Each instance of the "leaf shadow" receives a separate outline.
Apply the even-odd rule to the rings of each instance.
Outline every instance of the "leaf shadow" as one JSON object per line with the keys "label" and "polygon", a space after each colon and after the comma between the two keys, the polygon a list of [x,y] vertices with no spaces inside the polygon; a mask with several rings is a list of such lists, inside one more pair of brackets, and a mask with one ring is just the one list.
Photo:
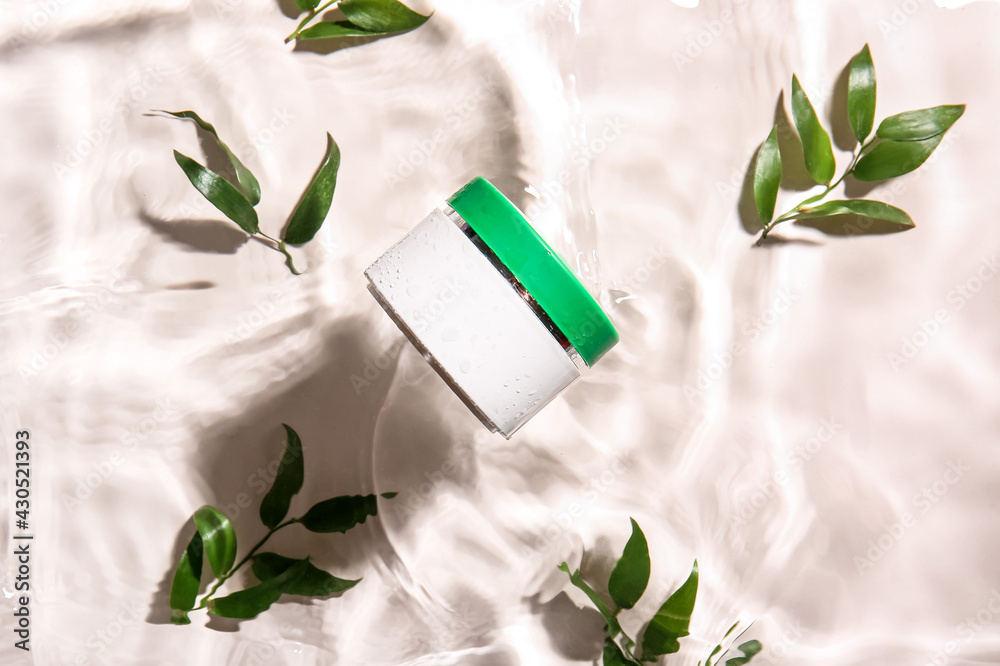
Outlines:
{"label": "leaf shadow", "polygon": [[[172,567],[165,572],[153,594],[153,598],[145,620],[151,624],[171,624],[170,619],[172,615],[169,602],[174,573],[174,568]],[[195,532],[194,516],[190,516],[186,522],[181,526],[175,538],[171,551],[171,562],[178,562]],[[204,592],[207,585],[203,585],[199,593]]]}
{"label": "leaf shadow", "polygon": [[793,245],[816,246],[823,245],[818,241],[813,239],[799,238],[791,238],[778,234],[772,232],[763,240],[758,239],[752,246],[754,248],[769,248],[782,245]]}
{"label": "leaf shadow", "polygon": [[173,242],[181,245],[188,251],[222,254],[234,254],[251,238],[245,232],[229,223],[218,220],[200,219],[166,220],[154,217],[145,211],[140,211],[139,216],[141,221],[162,236]]}
{"label": "leaf shadow", "polygon": [[859,181],[852,174],[844,180],[844,191],[846,196],[850,198],[864,198],[886,181]]}
{"label": "leaf shadow", "polygon": [[813,188],[816,184],[808,172],[805,162],[803,148],[800,137],[794,127],[788,114],[784,100],[784,91],[780,92],[776,103],[774,117],[774,121],[777,128],[777,137],[782,164],[782,170],[781,189],[803,191]]}
{"label": "leaf shadow", "polygon": [[539,602],[537,595],[530,599],[531,614],[540,615],[542,625],[549,635],[550,641],[557,652],[566,659],[574,661],[593,661],[600,658],[603,649],[605,621],[596,609],[588,607],[579,608],[565,592],[561,592],[550,601],[543,604]]}
{"label": "leaf shadow", "polygon": [[816,229],[829,236],[848,237],[860,235],[882,235],[902,232],[914,228],[897,224],[889,221],[853,214],[796,220],[795,224]]}
{"label": "leaf shadow", "polygon": [[294,0],[276,0],[276,3],[284,16],[291,19],[298,19],[305,13],[298,6]]}

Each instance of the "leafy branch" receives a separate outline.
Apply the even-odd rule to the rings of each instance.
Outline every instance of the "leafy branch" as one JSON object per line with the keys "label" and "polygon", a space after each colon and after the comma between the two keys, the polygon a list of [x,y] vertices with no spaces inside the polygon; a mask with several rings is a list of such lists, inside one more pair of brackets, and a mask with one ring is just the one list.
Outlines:
{"label": "leafy branch", "polygon": [[[295,40],[307,40],[346,37],[371,37],[408,32],[424,24],[432,16],[419,14],[397,0],[333,0],[320,4],[320,0],[294,0],[301,11],[306,13],[294,31],[284,39],[285,43]],[[311,25],[325,10],[338,8],[347,20],[324,21]]]}
{"label": "leafy branch", "polygon": [[801,141],[806,169],[815,183],[826,186],[822,193],[809,197],[775,219],[774,211],[782,173],[782,159],[775,125],[758,153],[754,169],[753,191],[763,230],[758,244],[766,239],[769,232],[780,222],[854,214],[868,220],[866,227],[874,220],[886,221],[901,231],[915,226],[909,215],[900,209],[883,202],[865,199],[832,200],[817,204],[849,176],[868,182],[884,180],[911,172],[925,162],[943,139],[945,133],[964,113],[965,105],[947,105],[901,113],[884,119],[873,136],[876,96],[876,75],[868,44],[853,58],[849,67],[847,109],[848,119],[856,141],[849,166],[837,180],[832,182],[836,169],[829,133],[824,129],[797,78],[793,74],[791,103],[793,120]]}
{"label": "leafy branch", "polygon": [[[607,587],[611,600],[610,604],[583,579],[579,570],[571,572],[565,561],[557,567],[569,575],[571,583],[584,592],[605,620],[605,637],[602,657],[604,666],[640,666],[644,663],[656,662],[661,656],[678,652],[680,648],[679,639],[689,635],[689,625],[695,604],[699,579],[698,564],[695,560],[688,578],[660,607],[656,613],[646,624],[642,632],[642,642],[637,652],[637,643],[623,631],[618,619],[623,610],[632,609],[645,592],[649,579],[651,567],[647,541],[637,522],[631,518],[632,533],[610,575]],[[761,649],[759,641],[752,641],[739,646],[746,656],[746,661],[729,660],[726,666],[740,666],[748,662]],[[721,644],[706,661],[706,666],[710,666],[710,659],[721,651]],[[726,637],[735,629],[735,624]]]}
{"label": "leafy branch", "polygon": [[[304,465],[301,439],[290,426],[285,425],[286,445],[272,486],[262,501],[259,513],[262,523],[270,530],[236,564],[237,538],[230,520],[214,506],[205,505],[194,512],[195,533],[182,555],[175,571],[170,593],[171,623],[190,624],[189,612],[207,608],[209,613],[228,618],[251,618],[266,610],[284,594],[304,596],[325,597],[343,592],[355,586],[361,579],[351,580],[339,578],[314,566],[308,558],[294,559],[271,552],[257,552],[277,531],[298,523],[310,531],[320,533],[345,532],[378,513],[376,495],[334,497],[315,504],[303,516],[286,519],[291,500],[301,489],[304,478]],[[260,582],[256,585],[219,598],[214,598],[221,586],[250,561],[253,574]],[[216,582],[199,602],[197,598],[202,582],[203,563],[206,558]],[[392,498],[396,493],[385,493],[381,497]]]}
{"label": "leafy branch", "polygon": [[285,256],[287,264],[293,274],[301,274],[294,266],[293,259],[286,246],[296,246],[304,244],[312,239],[324,223],[332,203],[340,162],[340,149],[328,132],[326,153],[320,166],[291,216],[280,239],[273,238],[260,230],[258,217],[255,207],[261,200],[260,186],[256,178],[221,139],[213,125],[204,120],[195,111],[161,112],[175,118],[192,120],[203,130],[211,135],[225,154],[235,175],[235,184],[219,174],[176,150],[172,151],[175,159],[193,186],[213,205],[248,234],[254,237],[265,239],[271,247]]}

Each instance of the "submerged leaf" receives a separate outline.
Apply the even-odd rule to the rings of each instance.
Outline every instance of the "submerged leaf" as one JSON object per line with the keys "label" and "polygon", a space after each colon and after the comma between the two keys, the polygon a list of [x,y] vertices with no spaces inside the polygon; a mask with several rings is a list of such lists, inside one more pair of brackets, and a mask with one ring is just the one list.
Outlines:
{"label": "submerged leaf", "polygon": [[355,586],[361,579],[352,580],[338,578],[312,565],[308,558],[301,560],[285,557],[272,552],[256,554],[253,559],[252,569],[255,576],[262,581],[270,580],[279,576],[298,562],[306,562],[303,573],[295,579],[287,582],[281,589],[282,593],[286,594],[306,596],[327,596],[343,592]]}
{"label": "submerged leaf", "polygon": [[611,573],[608,586],[613,601],[621,609],[631,609],[642,595],[646,588],[650,574],[650,561],[647,541],[635,519],[631,519],[632,533],[624,549],[623,553]]}
{"label": "submerged leaf", "polygon": [[695,605],[699,576],[697,561],[695,561],[691,573],[685,583],[667,599],[647,625],[644,632],[642,647],[643,660],[677,652],[680,648],[679,639],[689,634],[689,623]]}
{"label": "submerged leaf", "polygon": [[194,515],[194,521],[201,536],[210,567],[216,578],[220,578],[229,572],[235,561],[237,542],[235,531],[227,517],[214,507],[207,505],[198,509]]}
{"label": "submerged leaf", "polygon": [[339,532],[344,533],[356,525],[364,523],[367,517],[377,515],[377,503],[375,495],[356,495],[335,497],[318,503],[311,507],[303,517],[297,520],[305,527],[311,531],[321,533]]}
{"label": "submerged leaf", "polygon": [[888,179],[911,172],[923,164],[933,152],[944,137],[943,133],[918,141],[901,141],[883,140],[875,144],[871,151],[861,157],[853,171],[854,177],[860,181],[874,181]]}
{"label": "submerged leaf", "polygon": [[777,125],[775,125],[760,149],[756,161],[753,186],[755,200],[762,225],[767,225],[773,218],[776,199],[779,189],[782,173],[782,165],[777,136]]}
{"label": "submerged leaf", "polygon": [[763,648],[762,644],[756,640],[751,640],[739,645],[737,649],[742,652],[744,656],[728,659],[725,666],[743,666],[751,661],[753,657],[757,655]]}
{"label": "submerged leaf", "polygon": [[918,141],[927,139],[944,133],[964,114],[965,105],[945,105],[925,109],[905,112],[889,117],[882,121],[876,133],[879,138],[897,141]]}
{"label": "submerged leaf", "polygon": [[832,150],[832,145],[829,135],[820,123],[814,109],[796,76],[793,75],[792,86],[792,111],[795,124],[802,142],[804,158],[807,170],[816,183],[826,185],[832,180],[835,169],[835,162]]}
{"label": "submerged leaf", "polygon": [[203,564],[203,545],[201,535],[196,531],[181,557],[178,563],[172,583],[169,600],[170,607],[173,611],[170,621],[176,624],[190,624],[187,613],[194,608],[200,586],[201,575]]}
{"label": "submerged leaf", "polygon": [[849,121],[856,138],[862,143],[870,134],[873,126],[876,103],[876,75],[868,44],[852,59],[849,71],[847,100]]}
{"label": "submerged leaf", "polygon": [[160,112],[179,118],[192,120],[201,128],[212,135],[226,154],[236,174],[239,185],[246,199],[254,206],[260,201],[260,190],[259,183],[250,171],[232,152],[226,144],[222,141],[213,125],[204,120],[194,111],[183,111],[175,112],[160,110]]}
{"label": "submerged leaf", "polygon": [[328,132],[328,146],[326,155],[301,201],[293,213],[285,230],[283,238],[284,242],[291,245],[301,245],[312,239],[325,221],[331,205],[337,181],[337,174],[340,164],[340,149],[332,137]]}
{"label": "submerged leaf", "polygon": [[205,198],[230,219],[248,233],[253,234],[259,231],[257,214],[253,207],[240,191],[234,186],[215,172],[203,166],[194,160],[174,150],[175,159],[193,185]]}
{"label": "submerged leaf", "polygon": [[252,618],[266,610],[279,599],[282,593],[282,588],[292,584],[307,571],[307,560],[299,560],[279,575],[262,582],[258,585],[239,591],[218,599],[214,599],[209,602],[209,611],[222,617],[241,619]]}
{"label": "submerged leaf", "polygon": [[304,477],[304,464],[301,440],[295,431],[288,425],[282,424],[286,431],[286,444],[282,458],[277,471],[273,485],[262,501],[259,512],[260,517],[265,526],[272,529],[276,527],[286,516],[293,496],[302,488]]}

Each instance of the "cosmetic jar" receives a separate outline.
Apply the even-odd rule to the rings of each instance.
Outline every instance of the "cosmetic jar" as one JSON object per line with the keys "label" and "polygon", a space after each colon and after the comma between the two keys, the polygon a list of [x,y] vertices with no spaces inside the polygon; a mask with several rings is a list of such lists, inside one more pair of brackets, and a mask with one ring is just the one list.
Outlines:
{"label": "cosmetic jar", "polygon": [[407,338],[486,427],[508,438],[599,360],[620,338],[605,312],[558,254],[538,235],[521,212],[487,180],[477,177],[437,208],[364,271],[372,294]]}

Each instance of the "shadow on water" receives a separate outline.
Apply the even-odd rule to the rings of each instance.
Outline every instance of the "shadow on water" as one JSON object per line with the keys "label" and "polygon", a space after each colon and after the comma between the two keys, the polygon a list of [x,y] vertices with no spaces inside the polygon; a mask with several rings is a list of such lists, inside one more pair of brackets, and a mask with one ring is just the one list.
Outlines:
{"label": "shadow on water", "polygon": [[[270,487],[274,469],[283,451],[285,438],[282,422],[291,425],[302,438],[306,470],[304,486],[293,500],[289,516],[300,516],[313,504],[333,496],[371,493],[372,479],[360,478],[359,470],[369,468],[376,422],[395,372],[395,364],[388,365],[364,391],[356,392],[350,376],[363,371],[365,359],[375,359],[385,351],[372,346],[368,322],[357,317],[335,320],[324,333],[325,344],[302,377],[291,384],[273,383],[281,390],[271,390],[266,386],[249,398],[245,409],[238,415],[212,423],[199,435],[201,456],[189,465],[202,476],[201,485],[212,493],[203,500],[228,514],[238,534],[239,558],[267,532],[257,515],[262,497]],[[292,557],[311,556],[317,565],[343,577],[360,574],[373,538],[370,520],[346,534],[313,534],[294,524],[275,535],[269,543],[277,551]],[[165,573],[155,594],[148,622],[158,623],[169,622],[169,591],[174,565],[194,530],[190,520],[175,538],[171,569]],[[424,433],[427,438],[445,439],[443,430]],[[230,629],[230,620],[219,621],[212,628]],[[379,499],[379,512],[386,510],[388,500]]]}
{"label": "shadow on water", "polygon": [[561,592],[550,601],[543,604],[534,596],[530,601],[531,613],[540,616],[542,625],[548,633],[554,647],[559,654],[567,659],[575,661],[592,661],[600,658],[603,649],[604,621],[597,609],[585,607],[580,609],[565,592]]}
{"label": "shadow on water", "polygon": [[140,220],[161,235],[174,242],[184,246],[186,250],[222,254],[234,254],[251,238],[233,223],[227,221],[207,219],[163,220],[152,216],[142,210],[139,214]]}

